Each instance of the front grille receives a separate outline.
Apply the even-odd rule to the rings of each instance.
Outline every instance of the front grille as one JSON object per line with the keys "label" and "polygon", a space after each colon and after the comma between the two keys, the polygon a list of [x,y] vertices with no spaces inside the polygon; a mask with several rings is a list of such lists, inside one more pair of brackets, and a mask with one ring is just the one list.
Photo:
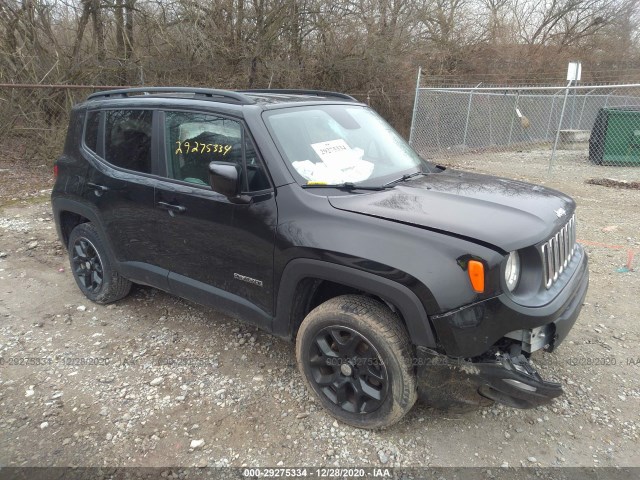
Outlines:
{"label": "front grille", "polygon": [[576,219],[574,214],[566,224],[550,239],[542,245],[541,249],[545,273],[546,288],[549,289],[558,279],[568,265],[575,251],[576,237]]}

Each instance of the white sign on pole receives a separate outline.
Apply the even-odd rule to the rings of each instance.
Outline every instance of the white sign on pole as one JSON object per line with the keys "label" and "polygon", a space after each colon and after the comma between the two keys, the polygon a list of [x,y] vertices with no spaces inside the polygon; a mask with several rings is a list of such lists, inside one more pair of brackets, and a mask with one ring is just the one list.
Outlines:
{"label": "white sign on pole", "polygon": [[570,81],[580,81],[581,77],[581,62],[570,62],[568,65],[567,80]]}

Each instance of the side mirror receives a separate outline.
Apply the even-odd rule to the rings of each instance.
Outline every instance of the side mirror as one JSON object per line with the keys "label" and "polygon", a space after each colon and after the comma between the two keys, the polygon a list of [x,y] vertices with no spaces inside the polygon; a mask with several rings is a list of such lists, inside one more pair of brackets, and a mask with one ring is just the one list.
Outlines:
{"label": "side mirror", "polygon": [[216,192],[221,194],[230,199],[236,198],[239,194],[241,190],[240,180],[241,176],[240,166],[235,163],[214,161],[209,164],[209,180],[211,188]]}

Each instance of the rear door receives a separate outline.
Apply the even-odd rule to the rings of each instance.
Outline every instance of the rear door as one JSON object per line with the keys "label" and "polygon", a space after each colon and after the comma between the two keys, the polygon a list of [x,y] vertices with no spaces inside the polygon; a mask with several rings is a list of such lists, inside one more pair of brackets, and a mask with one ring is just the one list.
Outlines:
{"label": "rear door", "polygon": [[167,273],[154,268],[154,252],[159,248],[156,212],[154,205],[154,175],[157,169],[157,142],[153,142],[154,132],[158,120],[155,111],[148,109],[107,109],[87,112],[86,128],[92,130],[98,126],[98,133],[86,132],[83,150],[91,166],[85,185],[84,198],[94,206],[102,222],[102,226],[123,275],[138,282],[154,285],[167,289]]}
{"label": "rear door", "polygon": [[[172,291],[182,296],[229,311],[268,329],[273,309],[273,257],[277,210],[275,194],[254,144],[241,120],[220,114],[189,111],[165,111],[161,119],[164,156],[166,164],[166,179],[156,184],[155,205],[156,211],[164,213],[158,225],[163,242],[156,260],[159,266],[171,271],[169,282]],[[249,199],[249,203],[238,204],[213,191],[209,185],[208,165],[212,161],[234,162],[242,166],[244,193]]]}

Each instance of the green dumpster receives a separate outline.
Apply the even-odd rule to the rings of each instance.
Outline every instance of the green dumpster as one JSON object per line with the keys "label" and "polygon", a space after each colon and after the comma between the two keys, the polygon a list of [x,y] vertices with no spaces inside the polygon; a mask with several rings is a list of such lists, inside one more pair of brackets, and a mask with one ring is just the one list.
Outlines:
{"label": "green dumpster", "polygon": [[640,106],[624,106],[622,107],[609,107],[600,109],[594,123],[589,142],[589,159],[596,164],[621,165],[640,165]]}

